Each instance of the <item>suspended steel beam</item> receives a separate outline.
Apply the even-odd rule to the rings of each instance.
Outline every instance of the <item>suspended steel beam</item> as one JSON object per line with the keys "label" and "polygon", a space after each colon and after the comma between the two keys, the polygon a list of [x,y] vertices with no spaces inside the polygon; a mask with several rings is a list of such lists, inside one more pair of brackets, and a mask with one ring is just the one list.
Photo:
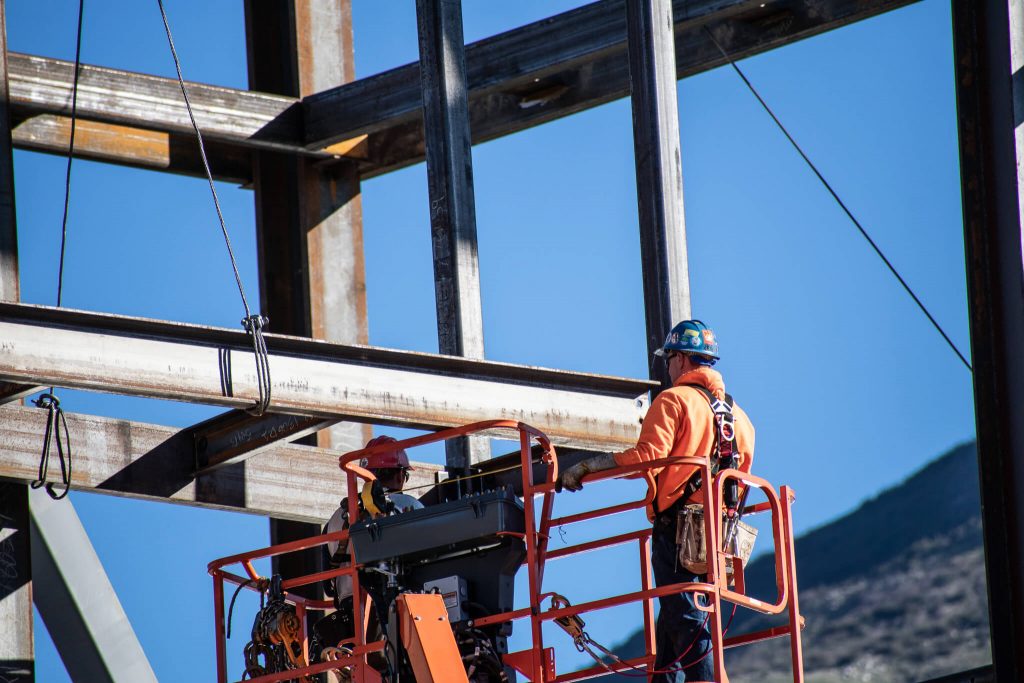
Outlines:
{"label": "suspended steel beam", "polygon": [[[482,419],[503,418],[524,421],[548,433],[555,442],[596,450],[622,448],[635,443],[651,382],[560,371],[446,356],[337,344],[302,338],[267,335],[273,384],[272,412],[429,428],[451,427]],[[258,394],[251,341],[240,331],[27,305],[0,303],[0,381],[59,386],[243,408],[251,407]]]}
{"label": "suspended steel beam", "polygon": [[1021,195],[1024,190],[1017,141],[1024,135],[1022,72],[1024,65],[1024,15],[1018,2],[1013,2],[1012,17],[1006,0],[984,2],[954,0],[952,7],[962,195],[980,487],[986,564],[992,658],[997,681],[1024,681],[1024,515],[1024,355],[1019,351],[1024,334],[1024,257],[1022,251]]}
{"label": "suspended steel beam", "polygon": [[[629,95],[624,0],[604,0],[466,46],[470,118],[474,145]],[[302,147],[327,159],[326,147],[371,133],[366,143],[366,160],[360,163],[362,177],[369,177],[424,160],[424,146],[418,64],[412,64],[303,98],[300,112],[297,99],[196,84],[192,86],[200,124],[209,140],[222,140],[243,148],[275,148],[290,154],[303,154]],[[910,4],[917,0],[675,0],[675,41],[679,79],[723,64],[721,56],[703,33],[702,26],[713,25],[721,43],[736,58],[750,56]],[[136,128],[188,134],[188,123],[175,80],[85,65],[79,103],[82,118]],[[72,63],[43,57],[12,54],[11,77],[14,113],[20,120],[43,114],[69,114]],[[122,146],[102,160],[137,165],[132,157],[152,154]],[[62,152],[52,137],[48,151]],[[168,170],[189,169],[189,165],[169,165]],[[86,146],[82,155],[97,154]]]}
{"label": "suspended steel beam", "polygon": [[[676,57],[672,39],[673,11],[671,0],[626,0],[634,146],[648,352],[649,356],[662,346],[672,324],[690,317],[690,307],[676,77]],[[660,367],[652,368],[652,377],[665,374]]]}
{"label": "suspended steel beam", "polygon": [[[174,428],[103,417],[67,413],[68,427],[74,439],[74,462],[71,489],[215,509],[227,510],[321,524],[333,513],[344,494],[337,451],[296,445],[275,445],[245,462],[224,467],[198,477],[194,475],[194,449],[189,433]],[[26,483],[35,479],[47,412],[37,408],[9,405],[0,408],[0,479]],[[430,485],[436,482],[440,466],[418,462],[408,485]],[[52,480],[59,484],[60,472],[49,472]]]}
{"label": "suspended steel beam", "polygon": [[42,488],[31,492],[31,528],[34,589],[33,600],[72,680],[102,683],[120,681],[156,683],[156,678],[100,561],[70,501],[53,501]]}

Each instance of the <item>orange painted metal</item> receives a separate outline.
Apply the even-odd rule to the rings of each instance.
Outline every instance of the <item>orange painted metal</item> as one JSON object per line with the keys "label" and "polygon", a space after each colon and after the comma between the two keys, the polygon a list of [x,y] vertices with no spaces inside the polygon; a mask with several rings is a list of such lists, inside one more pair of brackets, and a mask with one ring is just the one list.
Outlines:
{"label": "orange painted metal", "polygon": [[468,678],[450,625],[443,597],[436,593],[420,594],[405,593],[397,597],[400,636],[405,649],[417,683],[468,683]]}
{"label": "orange painted metal", "polygon": [[[800,637],[803,621],[798,605],[791,505],[795,497],[791,489],[782,486],[781,495],[764,479],[736,470],[724,470],[713,476],[706,458],[675,457],[603,471],[584,477],[588,484],[611,478],[642,477],[649,483],[646,498],[556,518],[552,515],[558,472],[554,449],[545,435],[529,425],[506,420],[492,420],[404,440],[386,447],[407,449],[487,430],[506,429],[519,432],[523,492],[525,561],[529,588],[528,606],[504,613],[477,618],[472,623],[477,628],[528,618],[532,648],[504,656],[504,661],[535,683],[568,683],[628,669],[655,674],[654,598],[689,591],[708,616],[716,683],[726,682],[723,649],[787,635],[791,641],[794,683],[803,683],[802,645]],[[551,529],[647,507],[654,492],[651,468],[672,464],[695,465],[705,482],[712,481],[705,504],[705,536],[709,550],[707,582],[654,587],[649,558],[651,538],[650,528],[548,551]],[[642,603],[645,653],[640,657],[563,674],[556,672],[553,649],[544,647],[542,623],[634,602]],[[731,478],[763,493],[767,501],[744,508],[744,514],[771,513],[776,569],[776,601],[766,602],[746,595],[741,562],[721,550],[723,485]],[[636,541],[640,558],[640,590],[573,605],[543,609],[543,603],[555,594],[543,591],[545,563]],[[380,674],[367,663],[366,654],[384,649],[384,641],[366,642],[367,595],[360,589],[358,557],[351,566],[282,581],[285,590],[347,573],[352,579],[355,632],[350,656],[292,671],[252,679],[252,683],[271,683],[344,666],[350,667],[355,683],[380,683]],[[348,539],[347,530],[240,554],[210,563],[209,570],[214,579],[218,682],[225,683],[223,582],[242,584],[248,579],[223,569],[230,564],[241,564],[251,579],[252,560]],[[789,625],[725,638],[722,620],[724,602],[766,614],[788,613]],[[339,460],[348,493],[350,519],[358,518],[357,497],[359,480],[373,477],[356,462],[384,447],[372,447],[345,454]],[[543,481],[534,482],[530,446],[536,441],[543,449],[542,461],[546,466]],[[321,608],[331,603],[309,600],[286,592],[286,599],[301,609]],[[727,567],[732,566],[736,584],[730,588]],[[456,656],[451,662],[461,668],[461,660]],[[246,587],[258,591],[258,581]],[[400,599],[408,600],[413,594],[404,594]]]}

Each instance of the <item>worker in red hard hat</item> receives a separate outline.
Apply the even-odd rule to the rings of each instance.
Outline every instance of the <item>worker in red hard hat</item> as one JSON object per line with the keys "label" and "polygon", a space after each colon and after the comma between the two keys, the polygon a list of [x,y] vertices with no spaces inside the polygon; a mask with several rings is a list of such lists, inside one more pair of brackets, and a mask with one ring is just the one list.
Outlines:
{"label": "worker in red hard hat", "polygon": [[[711,367],[719,360],[718,341],[712,330],[699,320],[687,320],[675,325],[656,354],[664,360],[673,386],[656,396],[644,420],[636,446],[619,453],[598,454],[569,468],[561,475],[561,484],[570,491],[581,490],[583,476],[598,471],[671,457],[708,457],[715,472],[726,449],[730,457],[726,467],[750,472],[754,446],[754,427],[746,414],[726,393],[722,375]],[[702,564],[684,552],[685,531],[693,529],[695,514],[705,497],[696,466],[673,464],[649,470],[655,477],[656,496],[647,513],[652,522],[652,565],[657,586],[706,581],[706,561]],[[660,596],[654,683],[673,683],[714,680],[711,642],[706,615],[695,606],[693,592]],[[738,498],[738,487],[732,487],[732,498]],[[702,523],[696,526],[702,540]],[[738,505],[733,499],[733,515]]]}
{"label": "worker in red hard hat", "polygon": [[[386,515],[397,514],[425,507],[418,499],[402,492],[412,467],[405,450],[397,447],[373,453],[362,459],[360,465],[374,474],[382,490],[380,495],[374,494],[369,501],[365,496],[360,499],[363,504],[362,519],[374,515]],[[345,637],[351,637],[353,626],[350,622],[352,611],[352,581],[350,576],[342,575],[332,580],[323,582],[325,593],[333,597],[337,611],[322,621],[330,623],[330,633],[321,638],[315,626],[311,653],[319,652],[320,646],[326,642],[338,642]],[[326,564],[331,568],[348,566],[349,562],[347,543],[332,541],[325,544]],[[347,498],[341,501],[340,505],[325,526],[323,533],[339,532],[349,527]],[[382,446],[397,443],[393,437],[384,435],[372,439],[366,444],[366,448]]]}
{"label": "worker in red hard hat", "polygon": [[[390,502],[397,512],[403,512],[409,509],[415,509],[423,507],[419,500],[407,494],[401,493],[409,477],[409,472],[415,469],[411,465],[405,450],[400,448],[396,448],[371,454],[360,461],[361,466],[373,473],[382,486]],[[370,448],[390,444],[397,443],[396,439],[385,434],[372,439],[366,444],[366,448]]]}

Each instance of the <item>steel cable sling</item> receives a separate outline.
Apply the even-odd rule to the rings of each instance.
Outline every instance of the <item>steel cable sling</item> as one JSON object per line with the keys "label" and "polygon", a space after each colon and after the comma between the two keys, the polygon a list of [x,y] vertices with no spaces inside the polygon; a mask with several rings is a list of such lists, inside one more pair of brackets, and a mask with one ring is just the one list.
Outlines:
{"label": "steel cable sling", "polygon": [[172,34],[162,0],[157,0],[179,84],[190,120],[196,136],[200,156],[209,185],[215,209],[226,246],[232,269],[242,302],[245,314],[241,324],[251,340],[255,357],[258,398],[254,406],[246,410],[257,417],[263,415],[269,407],[271,396],[271,382],[268,351],[263,331],[270,320],[261,314],[252,314],[247,299],[240,276],[209,164],[201,131],[196,121],[183,77],[179,59],[174,44]]}

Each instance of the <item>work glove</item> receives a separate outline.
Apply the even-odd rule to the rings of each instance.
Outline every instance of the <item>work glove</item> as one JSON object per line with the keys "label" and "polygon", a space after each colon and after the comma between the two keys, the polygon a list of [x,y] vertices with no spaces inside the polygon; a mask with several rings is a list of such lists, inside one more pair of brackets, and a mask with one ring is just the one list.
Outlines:
{"label": "work glove", "polygon": [[589,474],[617,467],[613,454],[609,453],[602,453],[583,460],[565,470],[561,475],[560,480],[561,486],[570,491],[578,491],[583,488],[582,479]]}

